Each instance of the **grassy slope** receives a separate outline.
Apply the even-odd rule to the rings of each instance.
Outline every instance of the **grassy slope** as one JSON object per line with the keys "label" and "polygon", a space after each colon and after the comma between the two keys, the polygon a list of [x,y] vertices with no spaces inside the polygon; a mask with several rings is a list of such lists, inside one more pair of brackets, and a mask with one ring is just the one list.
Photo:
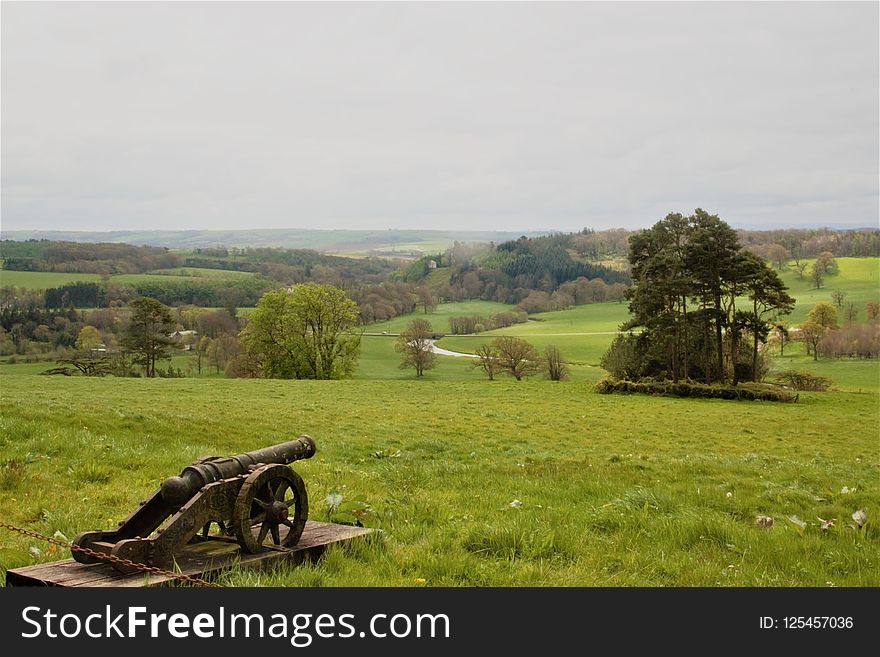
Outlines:
{"label": "grassy slope", "polygon": [[[166,477],[203,454],[233,454],[309,432],[319,444],[317,457],[296,467],[308,482],[313,519],[326,518],[325,496],[332,491],[371,503],[384,537],[328,552],[317,564],[271,573],[229,573],[227,584],[348,585],[412,585],[420,577],[432,585],[880,585],[880,512],[877,467],[877,396],[839,393],[804,395],[796,405],[596,395],[581,383],[305,381],[53,379],[51,387],[40,377],[4,376],[0,428],[0,518],[50,535],[57,530],[70,537],[84,528],[111,527]],[[59,558],[60,554],[27,555],[33,541],[4,534],[0,547],[0,566],[6,568]],[[860,533],[843,526],[855,509],[864,509],[870,521]],[[770,531],[755,527],[758,513],[772,515],[777,522]],[[792,513],[810,523],[803,535],[784,518]],[[837,518],[838,528],[823,534],[816,518]],[[400,448],[401,458],[375,459],[372,452]]]}

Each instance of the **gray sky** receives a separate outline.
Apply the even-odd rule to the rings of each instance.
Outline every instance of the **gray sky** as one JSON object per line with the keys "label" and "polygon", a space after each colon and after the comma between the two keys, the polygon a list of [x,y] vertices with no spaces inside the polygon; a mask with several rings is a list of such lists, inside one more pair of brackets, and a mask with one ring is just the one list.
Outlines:
{"label": "gray sky", "polygon": [[418,228],[541,230],[648,226],[669,213],[702,207],[741,227],[818,226],[853,227],[878,225],[878,42],[878,3],[651,3],[327,4],[281,3],[2,3],[2,225],[3,229]]}

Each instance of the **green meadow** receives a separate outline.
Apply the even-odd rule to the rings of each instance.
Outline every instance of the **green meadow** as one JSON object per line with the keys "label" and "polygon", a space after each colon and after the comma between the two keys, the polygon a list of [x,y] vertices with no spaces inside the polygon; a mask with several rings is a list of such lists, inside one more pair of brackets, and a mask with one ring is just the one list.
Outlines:
{"label": "green meadow", "polygon": [[[836,258],[839,268],[839,274],[826,277],[822,287],[818,289],[807,278],[799,279],[794,270],[790,269],[780,275],[789,289],[789,294],[797,300],[796,309],[786,319],[793,325],[799,325],[805,320],[810,309],[818,302],[832,302],[831,294],[835,290],[841,290],[847,293],[844,303],[854,302],[858,308],[860,321],[865,321],[865,304],[869,301],[880,301],[880,258]],[[841,323],[843,319],[842,311],[839,311]],[[806,260],[811,266],[814,261]]]}
{"label": "green meadow", "polygon": [[[20,287],[32,290],[43,290],[77,282],[101,282],[104,278],[99,274],[55,272],[41,272],[19,271],[0,269],[0,286],[9,286]],[[154,273],[140,274],[122,274],[109,276],[108,281],[123,284],[134,284],[149,281],[167,281],[172,280],[189,281],[194,278],[229,279],[252,276],[252,273],[194,268],[178,268],[167,270],[158,270]]]}
{"label": "green meadow", "polygon": [[434,331],[442,334],[449,330],[449,317],[480,315],[486,317],[501,312],[507,312],[512,310],[513,306],[496,302],[476,300],[438,304],[430,313],[424,313],[423,309],[418,309],[414,312],[406,315],[402,315],[387,321],[374,323],[364,326],[365,331],[371,333],[398,333],[406,328],[407,324],[414,319],[425,319],[429,321]]}
{"label": "green meadow", "polygon": [[[752,403],[595,394],[587,383],[537,381],[311,381],[54,378],[4,374],[0,426],[0,517],[49,535],[115,525],[165,478],[204,454],[235,454],[310,433],[320,448],[315,458],[295,465],[309,486],[312,519],[328,519],[327,495],[336,493],[366,509],[362,521],[382,532],[344,549],[331,549],[318,563],[263,573],[229,571],[220,580],[226,585],[533,586],[880,586],[880,541],[876,394],[845,393],[803,394],[798,404]],[[4,534],[0,540],[0,569],[21,566],[64,557],[29,539]],[[775,519],[769,530],[755,525],[759,513]],[[869,518],[859,529],[850,516],[859,509]],[[819,519],[835,521],[823,532]]]}

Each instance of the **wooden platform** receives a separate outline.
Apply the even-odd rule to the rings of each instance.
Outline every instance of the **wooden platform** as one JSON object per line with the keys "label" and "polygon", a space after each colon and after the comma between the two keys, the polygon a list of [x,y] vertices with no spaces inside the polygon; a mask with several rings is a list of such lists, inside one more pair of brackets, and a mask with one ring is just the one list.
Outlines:
{"label": "wooden platform", "polygon": [[[245,569],[258,569],[285,562],[294,564],[317,559],[329,545],[343,543],[357,537],[372,533],[372,529],[312,521],[308,521],[298,544],[289,551],[268,550],[258,554],[242,554],[237,543],[214,540],[191,544],[177,558],[178,569],[182,574],[209,578],[211,574],[233,565]],[[82,564],[72,559],[8,570],[6,574],[6,586],[106,587],[148,587],[160,585],[169,581],[170,577],[161,575],[140,573],[126,575],[118,572],[109,564]]]}

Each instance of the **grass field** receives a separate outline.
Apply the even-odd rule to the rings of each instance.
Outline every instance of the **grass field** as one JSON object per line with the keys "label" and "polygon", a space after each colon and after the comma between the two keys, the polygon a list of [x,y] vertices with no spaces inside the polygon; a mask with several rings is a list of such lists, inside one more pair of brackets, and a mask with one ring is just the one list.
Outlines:
{"label": "grass field", "polygon": [[[844,303],[851,302],[855,303],[859,310],[859,320],[865,321],[865,303],[869,301],[880,301],[880,258],[836,258],[839,268],[839,274],[826,277],[822,288],[816,289],[808,279],[799,279],[793,269],[782,273],[781,277],[789,289],[789,294],[797,300],[796,309],[786,319],[793,325],[799,325],[805,320],[810,309],[817,303],[821,301],[832,303],[831,293],[835,290],[842,290],[848,292]],[[839,310],[840,320],[843,320],[842,311]]]}
{"label": "grass field", "polygon": [[[58,531],[69,537],[84,529],[113,526],[166,477],[201,455],[238,453],[309,433],[319,444],[318,456],[297,466],[309,486],[313,519],[327,519],[326,496],[333,491],[371,506],[365,523],[384,530],[377,538],[330,551],[316,564],[264,573],[229,572],[221,581],[231,585],[382,585],[397,586],[522,585],[817,586],[880,585],[880,549],[876,395],[844,393],[803,394],[798,405],[597,395],[582,383],[487,381],[444,382],[55,379],[4,375],[0,427],[0,518],[50,535]],[[0,537],[0,569],[62,558],[34,541],[5,534]],[[850,528],[852,512],[862,509],[869,519],[861,529]],[[772,529],[759,529],[753,521],[757,513],[775,518]],[[817,518],[837,520],[834,529],[821,532]],[[373,453],[400,449],[398,458],[376,458]],[[785,518],[794,515],[808,523],[803,530]]]}
{"label": "grass field", "polygon": [[447,332],[449,328],[448,319],[454,316],[466,316],[481,315],[486,317],[501,312],[507,312],[512,310],[512,306],[495,302],[478,300],[440,304],[431,312],[426,314],[421,310],[386,321],[370,324],[364,327],[365,331],[375,333],[386,331],[390,333],[397,333],[405,329],[408,323],[415,319],[426,319],[431,323],[432,329],[436,332]]}
{"label": "grass field", "polygon": [[[820,359],[816,361],[804,352],[804,348],[800,345],[795,345],[788,349],[784,357],[774,356],[770,378],[772,379],[772,373],[784,370],[806,370],[831,379],[833,383],[833,389],[838,390],[857,392],[880,392],[880,360],[874,359]],[[880,432],[879,426],[876,432]]]}
{"label": "grass field", "polygon": [[[354,375],[354,379],[367,380],[375,379],[382,380],[416,380],[415,370],[411,368],[400,369],[401,355],[394,350],[395,339],[390,336],[363,336],[361,344],[361,354],[358,367]],[[488,380],[481,370],[471,367],[472,359],[440,355],[437,359],[436,367],[425,372],[422,382],[439,381],[471,381]],[[605,375],[605,371],[600,368],[576,364],[571,364],[570,369],[571,381],[597,381]],[[472,353],[466,349],[477,344],[468,342],[468,338],[463,338],[463,353]],[[4,367],[0,364],[0,374]]]}
{"label": "grass field", "polygon": [[[77,282],[102,282],[102,275],[81,273],[37,272],[30,272],[6,270],[0,270],[0,286],[8,286],[21,287],[33,290],[43,290]],[[171,280],[190,281],[195,277],[203,277],[215,279],[220,278],[230,279],[254,275],[246,272],[234,272],[193,268],[180,268],[180,270],[158,270],[162,271],[179,271],[196,272],[177,275],[151,273],[145,274],[125,274],[109,276],[110,283],[131,284],[148,281],[167,281]]]}
{"label": "grass field", "polygon": [[224,279],[237,279],[253,277],[255,274],[251,272],[195,267],[180,267],[176,268],[155,270],[150,273],[159,274],[166,276],[170,275],[178,277],[197,278]]}
{"label": "grass field", "polygon": [[449,350],[471,353],[480,345],[499,335],[522,337],[541,351],[548,345],[557,345],[569,362],[598,366],[601,357],[607,350],[617,329],[628,317],[627,305],[623,303],[608,302],[578,306],[568,310],[543,313],[532,316],[532,321],[472,336],[448,336],[439,341],[437,345]]}

